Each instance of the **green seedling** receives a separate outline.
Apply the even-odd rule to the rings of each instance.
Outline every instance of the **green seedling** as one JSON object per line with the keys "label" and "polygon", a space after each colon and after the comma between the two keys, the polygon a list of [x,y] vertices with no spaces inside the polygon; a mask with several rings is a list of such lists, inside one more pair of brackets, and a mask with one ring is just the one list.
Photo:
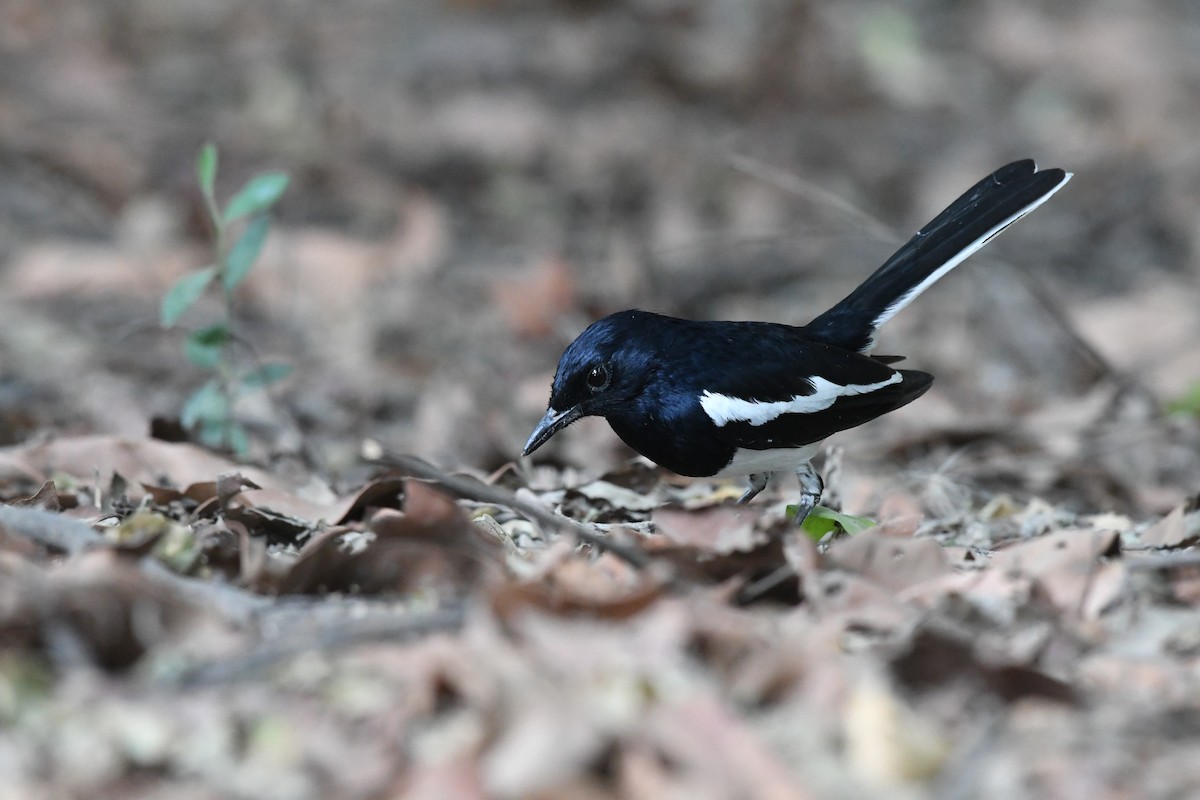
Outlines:
{"label": "green seedling", "polygon": [[212,376],[188,398],[181,413],[181,423],[203,444],[245,455],[249,448],[248,434],[235,415],[236,401],[247,392],[260,390],[289,375],[292,366],[278,363],[246,365],[254,360],[235,346],[241,342],[233,333],[233,294],[251,272],[263,250],[270,227],[270,211],[286,190],[290,178],[282,172],[264,172],[250,179],[222,209],[216,200],[215,187],[219,156],[214,144],[206,143],[197,158],[196,173],[206,212],[214,233],[212,263],[179,279],[163,296],[159,317],[164,328],[175,327],[184,314],[207,294],[220,292],[222,315],[217,321],[189,332],[184,342],[184,354],[189,362]]}

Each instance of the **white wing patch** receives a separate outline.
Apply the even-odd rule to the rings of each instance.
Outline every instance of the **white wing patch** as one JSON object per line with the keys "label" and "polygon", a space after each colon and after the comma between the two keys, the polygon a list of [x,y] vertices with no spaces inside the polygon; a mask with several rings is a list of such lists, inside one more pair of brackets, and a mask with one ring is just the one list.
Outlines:
{"label": "white wing patch", "polygon": [[872,384],[857,384],[839,385],[819,376],[808,378],[816,390],[810,395],[797,395],[788,400],[769,402],[750,400],[705,391],[700,398],[702,408],[716,426],[721,427],[731,422],[746,422],[753,426],[763,425],[785,414],[818,412],[830,408],[839,397],[867,394],[902,381],[904,376],[899,372],[893,372],[888,379]]}

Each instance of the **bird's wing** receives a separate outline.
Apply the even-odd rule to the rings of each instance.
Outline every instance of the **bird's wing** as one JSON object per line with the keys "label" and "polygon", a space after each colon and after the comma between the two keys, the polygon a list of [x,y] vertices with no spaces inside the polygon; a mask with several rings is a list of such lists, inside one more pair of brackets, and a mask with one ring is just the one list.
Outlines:
{"label": "bird's wing", "polygon": [[860,425],[908,403],[927,390],[933,379],[928,373],[893,369],[878,361],[852,352],[817,344],[806,348],[798,371],[776,361],[745,361],[708,385],[698,398],[702,409],[713,424],[717,438],[735,447],[759,450],[800,446],[818,441],[836,432]]}

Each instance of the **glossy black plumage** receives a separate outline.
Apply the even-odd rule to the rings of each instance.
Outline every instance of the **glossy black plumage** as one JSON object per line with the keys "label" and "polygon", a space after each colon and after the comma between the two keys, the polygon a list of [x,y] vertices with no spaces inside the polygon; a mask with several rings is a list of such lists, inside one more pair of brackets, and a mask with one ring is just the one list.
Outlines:
{"label": "glossy black plumage", "polygon": [[991,238],[1042,203],[1071,177],[1061,170],[1037,171],[1031,160],[1007,165],[979,182],[920,231],[850,295],[804,328],[764,322],[705,322],[684,320],[638,310],[618,312],[590,325],[563,353],[554,379],[548,411],[527,442],[524,455],[533,452],[558,431],[585,415],[604,416],[624,443],[656,463],[682,475],[750,474],[752,487],[742,499],[747,500],[765,485],[765,474],[782,469],[796,470],[802,485],[801,519],[820,497],[820,480],[809,464],[819,442],[833,433],[860,425],[913,401],[928,389],[933,377],[925,372],[892,369],[889,359],[868,356],[880,325]]}

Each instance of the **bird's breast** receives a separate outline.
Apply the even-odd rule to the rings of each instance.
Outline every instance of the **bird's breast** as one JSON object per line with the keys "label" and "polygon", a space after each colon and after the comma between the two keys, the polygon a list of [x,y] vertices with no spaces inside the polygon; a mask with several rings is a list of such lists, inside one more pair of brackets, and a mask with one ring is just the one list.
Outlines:
{"label": "bird's breast", "polygon": [[633,404],[628,408],[607,415],[609,423],[616,434],[631,448],[660,466],[678,474],[693,477],[706,477],[714,475],[730,463],[736,448],[717,437],[715,427],[696,401],[689,404],[671,403]]}

